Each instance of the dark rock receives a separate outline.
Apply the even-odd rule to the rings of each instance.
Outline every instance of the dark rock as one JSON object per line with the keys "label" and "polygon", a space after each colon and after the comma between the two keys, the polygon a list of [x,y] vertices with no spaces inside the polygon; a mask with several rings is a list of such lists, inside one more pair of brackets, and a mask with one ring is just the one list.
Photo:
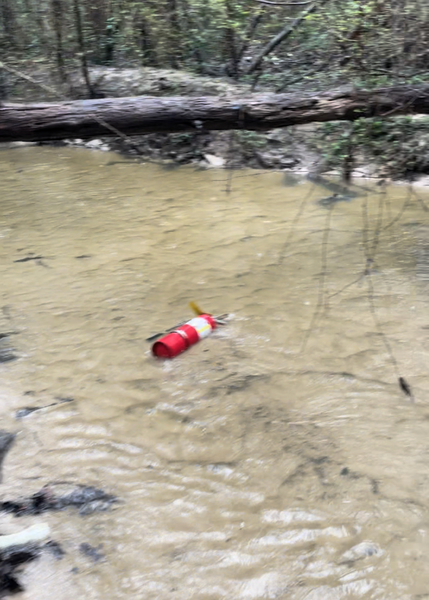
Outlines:
{"label": "dark rock", "polygon": [[90,558],[95,562],[98,562],[104,558],[104,555],[98,550],[102,548],[101,544],[96,548],[92,546],[88,543],[81,543],[79,547],[80,552],[86,556]]}
{"label": "dark rock", "polygon": [[36,255],[38,256],[27,256],[20,259],[17,259],[12,262],[17,263],[21,263],[28,262],[34,260],[39,260],[44,258],[46,258],[40,255]]}
{"label": "dark rock", "polygon": [[97,501],[110,502],[110,503],[116,500],[116,498],[100,489],[90,486],[79,486],[74,488],[71,492],[60,497],[59,501],[62,506],[76,506],[81,507],[87,504]]}
{"label": "dark rock", "polygon": [[111,506],[112,501],[100,500],[96,500],[83,504],[79,509],[79,515],[83,516],[91,514],[95,512],[104,512],[108,510]]}
{"label": "dark rock", "polygon": [[18,358],[15,354],[12,348],[10,347],[8,342],[9,336],[16,334],[18,332],[12,331],[7,332],[0,332],[0,363],[8,362],[14,360]]}
{"label": "dark rock", "polygon": [[51,553],[57,560],[61,560],[64,556],[65,552],[59,543],[55,541],[51,540],[44,545],[44,549],[45,549]]}
{"label": "dark rock", "polygon": [[24,407],[18,410],[15,414],[15,419],[20,419],[25,417],[37,411],[54,406],[61,403],[66,403],[73,402],[75,398],[69,397],[55,397],[56,402],[44,406],[36,407]]}
{"label": "dark rock", "polygon": [[280,151],[274,151],[264,152],[254,151],[254,155],[261,167],[266,168],[292,168],[300,162],[297,158],[283,155]]}
{"label": "dark rock", "polygon": [[0,599],[7,595],[22,592],[23,588],[17,578],[17,572],[21,566],[36,559],[40,554],[40,546],[36,544],[23,544],[25,545],[14,546],[0,551]]}
{"label": "dark rock", "polygon": [[92,486],[86,486],[80,485],[72,487],[67,485],[65,492],[61,493],[61,486],[48,485],[28,498],[0,502],[0,511],[9,512],[15,514],[16,516],[40,514],[50,510],[58,511],[71,506],[79,509],[79,514],[83,516],[95,512],[108,510],[112,504],[118,501],[116,497]]}
{"label": "dark rock", "polygon": [[0,346],[0,363],[3,363],[12,361],[17,359],[18,358],[14,353],[11,348],[7,347]]}
{"label": "dark rock", "polygon": [[15,438],[15,434],[10,433],[4,430],[0,430],[0,484],[2,480],[2,466],[5,456],[11,447]]}
{"label": "dark rock", "polygon": [[36,407],[24,407],[20,409],[15,413],[15,418],[17,419],[21,419],[38,410],[40,410],[40,408]]}
{"label": "dark rock", "polygon": [[285,156],[280,156],[278,160],[278,167],[288,169],[290,169],[296,166],[300,161],[298,158]]}

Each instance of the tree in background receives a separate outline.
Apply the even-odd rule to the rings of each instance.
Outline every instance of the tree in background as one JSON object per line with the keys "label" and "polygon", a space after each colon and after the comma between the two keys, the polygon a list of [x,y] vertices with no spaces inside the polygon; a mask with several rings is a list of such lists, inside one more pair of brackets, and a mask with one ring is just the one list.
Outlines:
{"label": "tree in background", "polygon": [[61,81],[66,81],[67,72],[86,61],[88,70],[90,65],[135,66],[141,65],[190,70],[199,74],[224,75],[247,81],[257,76],[261,84],[280,89],[304,86],[318,88],[352,81],[356,84],[374,85],[418,81],[425,81],[429,58],[429,5],[426,0],[299,0],[295,1],[247,0],[0,0],[0,47],[5,59],[53,62]]}

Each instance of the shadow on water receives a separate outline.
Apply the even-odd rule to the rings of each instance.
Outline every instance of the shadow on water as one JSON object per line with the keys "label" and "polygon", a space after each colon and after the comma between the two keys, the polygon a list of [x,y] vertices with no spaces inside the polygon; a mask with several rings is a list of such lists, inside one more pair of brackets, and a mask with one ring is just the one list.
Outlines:
{"label": "shadow on water", "polygon": [[284,173],[282,181],[284,186],[289,187],[294,187],[302,182],[302,177],[297,176],[289,173]]}

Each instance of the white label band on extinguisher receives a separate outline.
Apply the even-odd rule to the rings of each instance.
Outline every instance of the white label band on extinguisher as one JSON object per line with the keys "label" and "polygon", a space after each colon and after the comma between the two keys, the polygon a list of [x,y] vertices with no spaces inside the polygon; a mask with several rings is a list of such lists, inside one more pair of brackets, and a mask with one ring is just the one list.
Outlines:
{"label": "white label band on extinguisher", "polygon": [[207,337],[211,332],[212,328],[209,322],[205,319],[200,317],[196,317],[187,323],[189,325],[193,327],[197,332],[200,339]]}

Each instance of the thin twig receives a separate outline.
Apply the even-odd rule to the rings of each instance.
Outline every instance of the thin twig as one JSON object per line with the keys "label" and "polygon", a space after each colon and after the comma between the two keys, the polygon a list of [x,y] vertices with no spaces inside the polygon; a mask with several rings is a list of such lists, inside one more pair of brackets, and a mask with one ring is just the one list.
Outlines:
{"label": "thin twig", "polygon": [[408,197],[404,202],[403,206],[399,212],[388,224],[384,226],[383,230],[387,230],[397,222],[398,222],[404,213],[409,204],[410,200],[410,196],[408,196]]}
{"label": "thin twig", "polygon": [[378,208],[378,212],[376,226],[374,232],[371,254],[372,261],[374,262],[375,258],[376,251],[380,240],[380,235],[382,226],[383,216],[384,203],[384,199],[381,194],[379,198]]}
{"label": "thin twig", "polygon": [[280,256],[278,261],[278,265],[282,264],[285,258],[285,254],[290,244],[297,225],[303,213],[305,207],[308,200],[311,196],[315,188],[315,184],[312,185],[307,195],[303,198],[297,211],[292,221],[286,241],[281,251],[280,252]]}
{"label": "thin twig", "polygon": [[311,2],[308,7],[301,12],[300,15],[284,28],[273,38],[269,41],[255,58],[247,69],[246,74],[251,74],[257,69],[258,69],[264,58],[269,54],[282,42],[294,32],[301,23],[305,21],[306,17],[314,12],[328,2],[330,0],[319,0],[319,2]]}
{"label": "thin twig", "polygon": [[321,264],[321,271],[319,279],[318,294],[318,300],[309,326],[306,332],[300,349],[300,353],[304,352],[309,339],[316,323],[323,306],[326,310],[327,306],[325,303],[325,283],[327,271],[327,262],[328,242],[330,230],[330,223],[334,205],[332,204],[329,208],[327,214],[325,227],[322,241]]}
{"label": "thin twig", "polygon": [[372,281],[371,272],[367,272],[367,284],[368,286],[367,297],[371,313],[376,327],[379,335],[383,341],[385,346],[394,370],[395,375],[399,379],[400,378],[397,361],[393,353],[392,347],[388,339],[383,330],[380,322],[377,315],[375,307],[374,298],[374,289]]}

